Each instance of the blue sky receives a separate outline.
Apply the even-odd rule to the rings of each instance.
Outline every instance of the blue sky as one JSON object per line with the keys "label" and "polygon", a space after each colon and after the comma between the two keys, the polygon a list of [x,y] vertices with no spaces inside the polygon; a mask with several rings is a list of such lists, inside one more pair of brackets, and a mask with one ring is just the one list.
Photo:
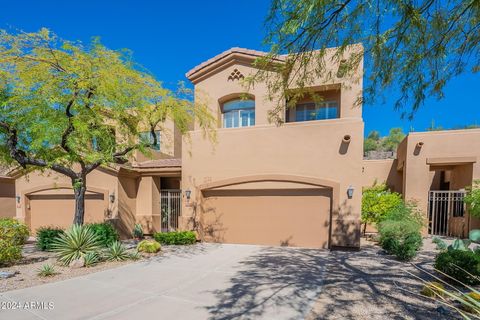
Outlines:
{"label": "blue sky", "polygon": [[[189,69],[223,51],[236,46],[262,50],[263,23],[269,7],[269,0],[189,0],[165,1],[143,0],[81,0],[76,1],[58,0],[34,0],[12,1],[1,0],[0,21],[0,28],[14,30],[35,31],[42,27],[48,27],[64,39],[88,42],[93,36],[100,36],[105,45],[113,49],[127,48],[133,51],[134,59],[149,70],[168,87],[173,88],[179,80],[186,80],[185,74]],[[364,106],[363,111],[366,133],[375,129],[386,135],[391,127],[403,127],[406,132],[412,128],[416,131],[421,131],[430,126],[433,120],[435,124],[446,128],[475,123],[480,125],[480,104],[477,96],[480,90],[480,74],[467,74],[457,78],[447,86],[444,100],[428,99],[425,104],[416,114],[412,121],[400,118],[400,113],[393,109],[393,100]]]}

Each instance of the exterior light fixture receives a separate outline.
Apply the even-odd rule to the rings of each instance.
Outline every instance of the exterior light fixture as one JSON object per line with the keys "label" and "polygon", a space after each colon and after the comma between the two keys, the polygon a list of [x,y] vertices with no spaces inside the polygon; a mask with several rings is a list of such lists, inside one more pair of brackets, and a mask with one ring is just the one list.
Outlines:
{"label": "exterior light fixture", "polygon": [[109,196],[110,202],[113,203],[115,202],[115,194],[113,193],[112,192]]}
{"label": "exterior light fixture", "polygon": [[192,190],[189,189],[185,190],[185,195],[187,200],[190,200],[191,196],[191,191]]}
{"label": "exterior light fixture", "polygon": [[17,204],[18,203],[19,204],[21,200],[21,198],[18,194],[16,197]]}
{"label": "exterior light fixture", "polygon": [[350,185],[347,190],[347,195],[349,199],[352,199],[354,191],[354,187],[351,185]]}

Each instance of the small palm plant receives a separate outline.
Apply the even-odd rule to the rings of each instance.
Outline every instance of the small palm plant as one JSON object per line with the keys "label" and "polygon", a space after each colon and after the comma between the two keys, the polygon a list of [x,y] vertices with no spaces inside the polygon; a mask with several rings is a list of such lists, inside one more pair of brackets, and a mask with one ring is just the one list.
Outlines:
{"label": "small palm plant", "polygon": [[85,257],[88,253],[99,252],[102,246],[100,241],[91,228],[87,225],[74,225],[55,240],[52,245],[52,249],[57,255],[57,260],[64,265],[68,265],[73,261]]}
{"label": "small palm plant", "polygon": [[127,249],[121,242],[117,241],[115,241],[108,247],[107,248],[105,252],[105,256],[108,261],[123,261],[131,258],[131,254],[127,251]]}
{"label": "small palm plant", "polygon": [[54,268],[51,264],[45,264],[37,270],[37,275],[43,277],[47,277],[52,276],[56,274],[56,272]]}

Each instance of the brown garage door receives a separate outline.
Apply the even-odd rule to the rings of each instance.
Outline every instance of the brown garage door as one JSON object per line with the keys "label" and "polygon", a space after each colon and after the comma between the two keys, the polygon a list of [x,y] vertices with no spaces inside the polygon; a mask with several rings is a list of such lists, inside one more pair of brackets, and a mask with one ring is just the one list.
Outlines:
{"label": "brown garage door", "polygon": [[[33,232],[40,227],[45,226],[56,226],[64,228],[68,228],[72,223],[74,215],[74,211],[75,205],[74,196],[70,194],[43,194],[39,195],[28,195],[30,209],[27,208],[30,220],[30,227]],[[105,203],[103,194],[86,194],[85,209],[85,223],[98,222],[104,222],[104,217]]]}
{"label": "brown garage door", "polygon": [[319,247],[324,248],[328,247],[330,221],[331,189],[316,189],[246,190],[214,190],[204,191],[204,197],[205,201],[203,207],[202,225],[207,241],[229,243],[275,245],[286,246]]}

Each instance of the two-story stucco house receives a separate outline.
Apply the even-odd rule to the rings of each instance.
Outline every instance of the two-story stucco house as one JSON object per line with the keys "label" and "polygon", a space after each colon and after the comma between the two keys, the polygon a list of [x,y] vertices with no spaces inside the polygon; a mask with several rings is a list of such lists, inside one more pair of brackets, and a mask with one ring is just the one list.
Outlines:
{"label": "two-story stucco house", "polygon": [[[306,97],[294,107],[283,111],[284,124],[278,126],[269,122],[268,112],[277,106],[267,98],[268,89],[260,82],[247,92],[241,80],[257,71],[252,65],[254,61],[266,53],[238,48],[233,48],[199,65],[187,73],[188,79],[195,85],[195,100],[207,104],[210,110],[218,118],[217,141],[212,144],[199,130],[191,133],[191,144],[183,144],[182,171],[182,189],[191,191],[190,200],[182,205],[182,222],[198,225],[201,236],[210,241],[257,244],[307,246],[312,247],[359,246],[359,221],[361,206],[361,186],[363,147],[363,131],[362,108],[355,103],[362,90],[362,83],[340,78],[329,80],[320,79],[311,85],[316,94],[322,97],[322,102],[318,103]],[[339,66],[332,62],[328,67],[336,73]],[[343,84],[347,82],[352,83],[348,87]]]}

